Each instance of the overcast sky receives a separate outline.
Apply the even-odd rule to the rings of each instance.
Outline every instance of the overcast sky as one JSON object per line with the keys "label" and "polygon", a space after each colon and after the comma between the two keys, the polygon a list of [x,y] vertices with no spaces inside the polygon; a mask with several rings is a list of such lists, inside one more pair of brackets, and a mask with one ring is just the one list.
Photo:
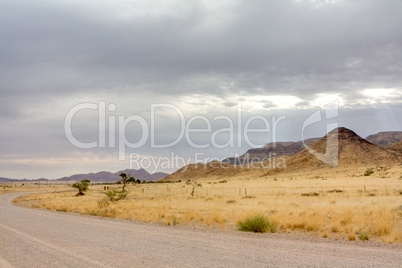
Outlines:
{"label": "overcast sky", "polygon": [[[130,168],[129,153],[137,153],[144,159],[159,159],[181,157],[186,160],[198,153],[207,158],[231,156],[273,141],[296,141],[302,138],[303,124],[313,112],[322,109],[322,121],[304,128],[305,137],[325,136],[327,124],[334,123],[350,128],[363,137],[381,131],[402,130],[402,1],[365,0],[357,1],[278,1],[201,1],[57,0],[2,0],[0,6],[0,177],[21,178],[56,178],[81,172],[114,171]],[[324,107],[334,101],[339,104],[338,117],[325,119]],[[103,102],[105,106],[105,145],[102,149],[102,133],[99,137],[99,112],[101,121]],[[263,128],[268,121],[270,132],[250,133],[246,138],[244,130],[250,118],[249,128]],[[97,142],[94,148],[78,148],[65,135],[70,129],[75,141],[87,144]],[[154,144],[165,145],[178,140],[177,144],[163,148],[152,148],[151,119],[154,123]],[[203,133],[189,133],[181,137],[182,131],[197,127],[204,129]],[[156,108],[152,116],[151,104],[171,104],[169,108]],[[173,171],[180,167],[171,163],[169,167],[158,167],[159,171]],[[136,148],[125,147],[123,141],[141,145]],[[64,127],[70,110],[71,128]],[[140,122],[147,124],[148,136]],[[125,160],[118,159],[123,150]]]}

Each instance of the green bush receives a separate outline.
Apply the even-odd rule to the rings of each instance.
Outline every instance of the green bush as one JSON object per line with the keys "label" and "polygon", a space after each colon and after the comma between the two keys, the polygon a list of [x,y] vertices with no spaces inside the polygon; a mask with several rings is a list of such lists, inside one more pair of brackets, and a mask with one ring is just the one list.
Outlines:
{"label": "green bush", "polygon": [[269,232],[272,233],[276,232],[277,224],[266,216],[259,214],[261,215],[256,215],[248,217],[243,221],[239,222],[238,226],[238,230],[241,231],[261,233]]}
{"label": "green bush", "polygon": [[71,187],[78,189],[79,192],[75,195],[78,196],[82,196],[86,194],[83,192],[87,191],[90,184],[90,180],[86,179],[82,180],[80,181],[82,182],[77,182],[71,185]]}
{"label": "green bush", "polygon": [[107,199],[113,202],[116,202],[127,197],[128,192],[123,190],[112,189],[104,193],[107,197]]}
{"label": "green bush", "polygon": [[363,230],[364,231],[361,231],[358,235],[359,239],[363,241],[365,241],[369,240],[369,236],[367,232]]}
{"label": "green bush", "polygon": [[374,173],[373,169],[367,169],[364,174],[364,176],[369,176],[373,174]]}

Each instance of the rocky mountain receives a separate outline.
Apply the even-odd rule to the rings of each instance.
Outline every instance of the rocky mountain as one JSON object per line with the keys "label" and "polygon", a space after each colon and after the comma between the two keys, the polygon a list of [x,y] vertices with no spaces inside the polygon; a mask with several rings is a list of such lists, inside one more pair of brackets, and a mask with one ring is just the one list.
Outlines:
{"label": "rocky mountain", "polygon": [[366,138],[366,140],[378,146],[385,147],[387,147],[391,145],[402,141],[402,131],[391,131],[387,132],[380,132],[376,134],[370,135]]}
{"label": "rocky mountain", "polygon": [[354,132],[346,128],[341,127],[330,132],[310,147],[310,149],[307,149],[293,156],[287,163],[287,169],[292,170],[307,169],[336,166],[343,167],[372,166],[381,165],[389,166],[401,163],[401,159],[394,153],[386,149],[369,142],[359,136]]}
{"label": "rocky mountain", "polygon": [[[282,172],[291,172],[302,171],[325,168],[350,168],[361,167],[390,166],[402,163],[402,155],[395,152],[378,146],[360,137],[353,131],[343,127],[332,130],[332,131],[295,155],[291,156],[276,157],[262,162],[258,165],[252,166],[247,164],[241,165],[232,165],[227,163],[213,162],[205,164],[191,165],[186,166],[164,179],[165,180],[180,180],[208,178],[229,178],[236,175],[247,175],[251,176],[265,174],[272,174]],[[286,162],[286,168],[280,168],[278,164],[280,160]],[[275,158],[277,161],[275,165]],[[291,144],[286,145],[291,146]]]}
{"label": "rocky mountain", "polygon": [[[304,149],[303,141],[299,141],[297,142],[283,142],[267,143],[264,147],[260,148],[256,148],[250,149],[244,154],[237,158],[233,157],[225,159],[224,162],[237,165],[240,165],[248,163],[252,161],[256,162],[265,161],[272,157],[284,155],[291,156],[296,154]],[[319,140],[319,138],[311,138],[313,139],[308,139],[304,141],[307,146],[311,145]]]}

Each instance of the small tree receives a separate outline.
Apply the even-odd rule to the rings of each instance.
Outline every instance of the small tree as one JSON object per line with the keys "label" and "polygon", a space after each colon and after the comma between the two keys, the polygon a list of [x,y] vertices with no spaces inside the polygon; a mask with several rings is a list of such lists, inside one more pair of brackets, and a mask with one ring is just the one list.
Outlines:
{"label": "small tree", "polygon": [[131,174],[127,174],[122,172],[119,176],[122,178],[121,183],[123,184],[122,191],[126,191],[125,189],[126,185],[129,181],[130,180],[129,175]]}
{"label": "small tree", "polygon": [[77,188],[79,192],[75,195],[78,196],[82,196],[86,194],[83,192],[87,191],[90,184],[90,180],[86,179],[82,180],[80,181],[82,182],[77,182],[71,185],[73,188]]}
{"label": "small tree", "polygon": [[195,188],[200,187],[202,187],[202,184],[200,183],[196,183],[198,182],[194,180],[191,182],[192,188],[191,196],[194,196]]}

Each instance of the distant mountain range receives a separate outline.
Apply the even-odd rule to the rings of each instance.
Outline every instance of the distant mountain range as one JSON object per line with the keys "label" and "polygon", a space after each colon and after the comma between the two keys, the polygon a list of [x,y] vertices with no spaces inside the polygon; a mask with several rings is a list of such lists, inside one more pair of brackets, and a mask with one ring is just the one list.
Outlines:
{"label": "distant mountain range", "polygon": [[[170,180],[187,179],[202,176],[225,176],[226,173],[237,174],[247,170],[237,168],[232,170],[231,166],[245,164],[252,160],[255,161],[268,161],[272,157],[279,156],[286,157],[286,161],[288,166],[288,170],[297,169],[305,167],[316,167],[325,166],[323,163],[311,155],[304,147],[303,142],[284,142],[268,143],[264,147],[251,149],[244,154],[237,158],[228,158],[223,161],[227,166],[226,170],[209,167],[201,172],[199,172],[197,165],[189,165],[170,175],[166,173],[157,173],[151,174],[143,169],[138,170],[132,169],[122,170],[114,173],[103,171],[95,173],[83,174],[78,174],[67,177],[60,178],[52,181],[65,182],[73,182],[88,179],[93,182],[116,182],[120,179],[119,174],[123,172],[140,180],[154,181],[159,180]],[[366,139],[360,138],[357,134],[350,130],[345,128],[338,128],[339,134],[339,166],[356,165],[391,164],[400,163],[402,156],[402,131],[382,132],[373,135],[369,135]],[[327,135],[322,138],[316,138],[305,140],[305,144],[314,150],[322,152],[325,150]],[[47,182],[48,180],[44,178],[33,180],[24,179],[20,180],[12,179],[16,182]],[[0,182],[10,182],[11,178],[6,178],[0,177]],[[187,171],[182,173],[183,169]]]}
{"label": "distant mountain range", "polygon": [[[81,174],[76,174],[68,177],[64,177],[54,180],[49,180],[55,182],[72,182],[79,181],[83,179],[88,179],[92,182],[117,182],[122,178],[118,175],[121,173],[131,174],[128,176],[137,178],[142,181],[144,180],[149,181],[155,181],[163,178],[169,175],[168,173],[164,173],[160,172],[151,174],[147,171],[143,169],[138,170],[132,169],[125,169],[127,170],[122,170],[114,173],[110,172],[103,171],[95,173]],[[23,179],[21,180],[13,179],[13,181],[18,182],[47,182],[48,179],[42,178],[34,180]],[[10,182],[11,180],[10,178],[6,178],[0,177],[0,182]]]}
{"label": "distant mountain range", "polygon": [[395,144],[402,141],[402,131],[391,131],[387,132],[380,132],[376,134],[367,136],[366,140],[378,146],[383,147],[387,147],[393,144]]}
{"label": "distant mountain range", "polygon": [[0,183],[6,183],[11,181],[12,180],[14,182],[47,182],[48,180],[49,179],[42,178],[30,180],[31,179],[14,179],[2,177],[0,177]]}

